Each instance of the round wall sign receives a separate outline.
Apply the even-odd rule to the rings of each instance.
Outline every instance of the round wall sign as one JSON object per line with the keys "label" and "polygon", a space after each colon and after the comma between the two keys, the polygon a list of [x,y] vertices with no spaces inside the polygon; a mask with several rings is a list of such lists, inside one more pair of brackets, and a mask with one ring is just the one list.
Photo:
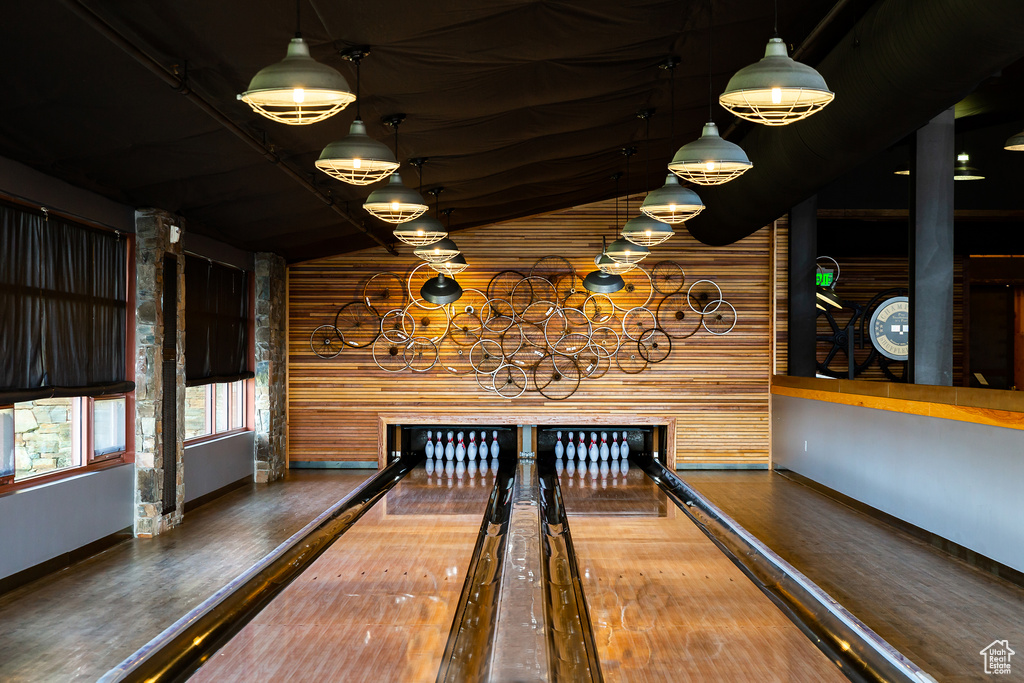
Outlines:
{"label": "round wall sign", "polygon": [[870,321],[870,338],[873,345],[879,353],[893,360],[904,361],[908,359],[909,351],[909,300],[905,295],[884,300],[875,310]]}

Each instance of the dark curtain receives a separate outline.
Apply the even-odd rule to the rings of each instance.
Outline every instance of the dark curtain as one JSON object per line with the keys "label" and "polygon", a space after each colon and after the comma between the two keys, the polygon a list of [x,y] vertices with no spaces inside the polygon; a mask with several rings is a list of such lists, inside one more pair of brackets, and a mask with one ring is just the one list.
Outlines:
{"label": "dark curtain", "polygon": [[186,256],[185,271],[185,353],[186,385],[193,386],[251,378],[249,354],[249,290],[247,273],[194,256]]}
{"label": "dark curtain", "polygon": [[0,405],[56,396],[92,396],[129,391],[135,386],[126,380],[125,362],[127,277],[126,240],[115,233],[93,229],[7,205],[0,205],[0,384]]}

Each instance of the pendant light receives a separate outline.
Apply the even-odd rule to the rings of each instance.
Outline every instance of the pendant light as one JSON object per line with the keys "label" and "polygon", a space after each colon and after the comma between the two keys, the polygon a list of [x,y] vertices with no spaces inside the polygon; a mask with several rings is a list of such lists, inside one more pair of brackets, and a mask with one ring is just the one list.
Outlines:
{"label": "pendant light", "polygon": [[704,125],[701,137],[681,147],[676,153],[668,166],[669,170],[681,178],[699,185],[709,186],[723,184],[738,177],[751,168],[752,164],[743,149],[738,145],[721,138],[717,126],[713,120],[713,77],[712,54],[713,3],[709,1],[708,78],[709,94],[708,99],[709,113],[708,122]]}
{"label": "pendant light", "polygon": [[444,273],[437,274],[437,276],[426,281],[420,290],[420,294],[423,299],[432,304],[441,305],[452,303],[458,300],[463,295],[463,289],[455,279],[451,277],[447,277]]}
{"label": "pendant light", "polygon": [[[593,293],[609,294],[621,290],[626,284],[619,273],[609,272],[613,268],[634,268],[632,264],[617,264],[604,254],[605,239],[602,235],[602,253],[595,257],[594,262],[598,269],[589,273],[583,280],[584,288]],[[617,172],[610,177],[616,182],[615,199],[615,225],[618,225],[619,218],[618,211],[619,188],[618,183],[623,173]]]}
{"label": "pendant light", "polygon": [[328,118],[339,112],[356,99],[344,77],[336,70],[311,58],[308,44],[301,38],[300,25],[300,0],[296,0],[296,33],[289,45],[284,59],[261,70],[254,76],[245,92],[237,96],[257,113],[269,119],[290,125],[308,125]]}
{"label": "pendant light", "polygon": [[966,152],[961,152],[957,157],[957,162],[954,168],[954,181],[984,180],[985,176],[982,172],[969,164],[970,158]]}
{"label": "pendant light", "polygon": [[[839,296],[834,291],[839,278],[840,270],[839,264],[834,258],[827,256],[819,256],[815,261],[820,261],[824,259],[831,261],[835,266],[836,272],[829,285],[816,287],[816,305],[819,310],[827,310],[827,306],[840,309],[845,306]],[[819,263],[816,266],[816,273],[825,271]]]}
{"label": "pendant light", "polygon": [[429,263],[439,263],[447,261],[453,258],[459,254],[460,250],[454,241],[449,238],[444,238],[431,244],[420,246],[413,251],[416,256]]}
{"label": "pendant light", "polygon": [[446,261],[438,263],[429,263],[430,268],[436,272],[441,273],[450,277],[462,272],[468,268],[468,264],[464,257],[461,253]]}
{"label": "pendant light", "polygon": [[[431,244],[448,236],[448,232],[439,219],[425,213],[413,220],[397,225],[392,233],[396,238],[405,243],[416,247]],[[427,191],[435,199],[435,215],[441,215],[437,208],[439,194],[445,189],[442,187],[434,187]],[[418,161],[426,161],[418,159],[411,159],[410,163]],[[422,188],[422,173],[420,176]]]}
{"label": "pendant light", "polygon": [[349,135],[341,140],[330,143],[325,147],[315,165],[321,171],[343,182],[353,185],[367,185],[384,179],[399,167],[396,157],[385,144],[369,137],[361,117],[360,97],[361,83],[360,69],[361,61],[370,51],[366,48],[354,48],[342,53],[343,57],[356,65],[356,116],[350,127]]}
{"label": "pendant light", "polygon": [[1024,151],[1024,131],[1023,131],[1014,135],[1007,140],[1004,145],[1004,149],[1010,151]]}
{"label": "pendant light", "polygon": [[[640,208],[643,216],[628,220],[623,228],[621,235],[634,244],[652,246],[661,243],[675,235],[670,224],[676,224],[695,216],[704,209],[704,204],[695,192],[680,185],[675,175],[668,174],[664,186],[648,193]],[[646,129],[648,168],[650,157],[650,137],[649,133],[650,123],[649,114],[645,117]],[[670,144],[673,144],[674,130],[670,137]],[[654,110],[646,110],[652,114]]]}
{"label": "pendant light", "polygon": [[[617,264],[635,265],[650,255],[650,250],[645,246],[633,243],[624,238],[620,238],[615,240],[604,249],[604,255]],[[629,214],[629,159],[637,152],[635,147],[627,147],[622,150],[623,155],[626,156],[626,214]],[[609,272],[603,269],[598,263],[599,268],[604,272]]]}
{"label": "pendant light", "polygon": [[[420,194],[404,185],[397,170],[390,175],[388,184],[384,187],[373,191],[364,202],[363,208],[376,217],[386,222],[398,224],[408,222],[422,215],[428,208]],[[397,114],[383,117],[382,122],[392,126],[395,131],[395,158],[398,159],[398,127],[405,118],[405,114]]]}
{"label": "pendant light", "polygon": [[777,20],[777,0],[775,6],[775,34],[768,42],[764,57],[758,62],[740,70],[731,78],[719,99],[721,105],[740,118],[770,126],[782,126],[804,119],[819,111],[831,102],[835,95],[828,88],[823,78],[816,70],[789,57],[787,46],[778,35]]}

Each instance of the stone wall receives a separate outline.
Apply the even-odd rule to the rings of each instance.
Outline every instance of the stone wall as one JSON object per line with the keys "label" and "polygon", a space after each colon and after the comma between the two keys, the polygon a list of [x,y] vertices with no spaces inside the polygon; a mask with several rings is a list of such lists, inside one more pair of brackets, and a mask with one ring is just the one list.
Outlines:
{"label": "stone wall", "polygon": [[[184,380],[184,342],[185,334],[184,301],[185,297],[184,256],[181,242],[170,243],[170,226],[178,223],[171,214],[158,210],[141,210],[136,213],[136,347],[135,351],[136,391],[135,439],[136,447],[136,486],[134,524],[136,536],[155,535],[180,523],[184,504],[184,472],[183,457],[185,385]],[[165,276],[178,277],[177,330],[174,356],[178,371],[176,384],[177,422],[174,449],[176,464],[175,509],[164,516],[163,484],[164,472],[163,379],[162,375],[164,324],[162,300]],[[177,272],[169,275],[162,272],[165,253],[177,256]]]}
{"label": "stone wall", "polygon": [[256,434],[255,479],[262,484],[283,478],[287,464],[285,421],[287,401],[286,373],[287,353],[286,326],[286,269],[284,259],[271,253],[257,253],[255,261],[256,292],[255,313],[255,428]]}

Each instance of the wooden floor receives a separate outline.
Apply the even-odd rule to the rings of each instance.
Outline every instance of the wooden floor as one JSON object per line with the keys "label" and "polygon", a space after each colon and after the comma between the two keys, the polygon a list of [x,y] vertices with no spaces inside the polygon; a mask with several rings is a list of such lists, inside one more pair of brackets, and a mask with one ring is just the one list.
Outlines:
{"label": "wooden floor", "polygon": [[493,480],[493,473],[449,477],[443,473],[428,474],[422,465],[409,474],[227,644],[191,680],[221,683],[275,681],[322,683],[326,681],[434,681],[437,674]]}
{"label": "wooden floor", "polygon": [[[830,594],[887,641],[940,681],[989,680],[983,672],[980,650],[996,639],[1005,640],[1019,653],[1024,652],[1024,590],[981,571],[883,523],[774,472],[681,472],[681,477]],[[1024,658],[1019,663],[1011,660],[1013,675],[999,676],[1000,680],[1024,680]]]}
{"label": "wooden floor", "polygon": [[562,473],[560,482],[605,680],[611,683],[622,681],[847,681],[843,674],[688,518],[674,507],[640,469],[632,466],[626,474]]}
{"label": "wooden floor", "polygon": [[267,486],[247,485],[186,514],[184,525],[156,538],[128,540],[98,555],[0,597],[0,681],[7,683],[93,681],[251,565],[373,473],[365,470],[297,471],[292,471],[287,481]]}

